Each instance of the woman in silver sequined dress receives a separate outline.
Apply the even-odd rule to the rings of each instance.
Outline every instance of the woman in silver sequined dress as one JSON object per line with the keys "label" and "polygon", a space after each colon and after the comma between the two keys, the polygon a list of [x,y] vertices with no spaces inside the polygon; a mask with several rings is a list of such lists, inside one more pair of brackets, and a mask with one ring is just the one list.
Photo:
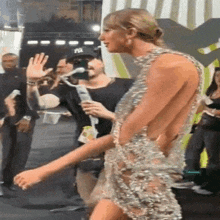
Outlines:
{"label": "woman in silver sequined dress", "polygon": [[[154,18],[146,10],[136,9],[126,9],[112,13],[105,18],[103,31],[100,38],[111,53],[127,53],[135,57],[137,64],[141,66],[141,71],[131,89],[127,92],[118,105],[116,111],[116,121],[110,135],[94,140],[72,152],[44,166],[21,173],[15,177],[15,183],[24,189],[26,189],[43,180],[48,176],[65,168],[71,164],[75,164],[93,155],[106,151],[105,164],[105,173],[101,175],[99,188],[96,192],[98,202],[90,218],[94,220],[133,219],[159,219],[168,220],[181,219],[181,209],[171,189],[174,180],[179,177],[183,166],[184,157],[180,145],[180,140],[183,134],[189,132],[190,126],[189,122],[193,114],[198,97],[201,71],[197,62],[191,57],[178,52],[162,48],[161,38],[162,32]],[[29,77],[34,76],[40,76],[39,67],[44,62],[42,57],[31,65]]]}

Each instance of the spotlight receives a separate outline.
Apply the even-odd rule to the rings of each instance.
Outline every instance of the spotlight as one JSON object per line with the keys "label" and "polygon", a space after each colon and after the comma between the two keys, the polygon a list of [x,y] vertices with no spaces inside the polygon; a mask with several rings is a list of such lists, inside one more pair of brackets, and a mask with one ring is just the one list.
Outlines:
{"label": "spotlight", "polygon": [[66,43],[66,41],[64,40],[56,40],[55,44],[58,45],[65,45]]}
{"label": "spotlight", "polygon": [[27,41],[27,44],[30,45],[34,45],[38,44],[38,41],[33,40],[31,41]]}
{"label": "spotlight", "polygon": [[96,25],[92,26],[93,31],[98,32],[100,31],[100,25]]}
{"label": "spotlight", "polygon": [[79,43],[79,41],[69,41],[69,45],[78,45]]}
{"label": "spotlight", "polygon": [[45,45],[51,44],[49,43],[51,42],[47,40],[44,40],[40,41],[40,44]]}
{"label": "spotlight", "polygon": [[24,29],[25,27],[23,25],[19,25],[18,28],[20,29]]}
{"label": "spotlight", "polygon": [[13,28],[9,25],[4,25],[5,30],[6,29],[8,29]]}
{"label": "spotlight", "polygon": [[84,41],[84,45],[94,45],[94,41]]}

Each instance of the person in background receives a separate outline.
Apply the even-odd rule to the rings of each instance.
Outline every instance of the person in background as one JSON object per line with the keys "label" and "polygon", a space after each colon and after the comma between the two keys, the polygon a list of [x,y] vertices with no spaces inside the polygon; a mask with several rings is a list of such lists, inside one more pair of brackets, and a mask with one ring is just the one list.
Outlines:
{"label": "person in background", "polygon": [[[2,65],[4,72],[1,76],[1,92],[2,90],[1,98],[1,102],[5,103],[8,106],[10,106],[10,102],[14,102],[14,112],[10,113],[10,108],[8,109],[10,114],[2,114],[1,122],[2,146],[2,179],[3,183],[2,186],[7,188],[11,190],[15,190],[13,183],[13,179],[15,175],[24,170],[28,157],[31,147],[32,137],[34,129],[35,124],[35,120],[39,117],[37,113],[29,108],[28,104],[26,100],[26,77],[22,70],[18,68],[18,56],[12,53],[7,53],[2,56]],[[14,94],[12,99],[12,94]]]}
{"label": "person in background", "polygon": [[[184,178],[186,181],[182,184],[189,185],[191,181],[195,181],[196,185],[191,188],[195,191],[200,194],[210,195],[219,191],[220,189],[218,182],[220,175],[219,169],[220,169],[220,119],[220,67],[216,67],[215,70],[212,81],[198,107],[197,112],[198,113],[202,112],[202,117],[195,130],[187,146],[185,154],[186,167],[184,169]],[[206,169],[206,174],[202,174],[200,167],[200,155],[205,148],[208,156],[208,161]]]}
{"label": "person in background", "polygon": [[[90,157],[105,152],[105,162],[104,175],[99,178],[101,189],[98,194],[98,201],[90,219],[94,220],[133,219],[182,219],[181,209],[171,189],[175,179],[181,178],[184,161],[184,154],[181,149],[181,137],[190,129],[190,121],[194,113],[194,108],[197,103],[200,92],[199,87],[201,76],[201,69],[197,61],[188,55],[163,48],[161,37],[163,33],[156,21],[145,9],[125,9],[108,14],[103,21],[103,31],[99,38],[111,53],[127,53],[136,58],[136,62],[142,67],[141,71],[130,89],[123,97],[116,107],[114,124],[110,134],[93,140],[62,157],[41,167],[18,174],[14,179],[16,184],[25,190],[42,181],[49,176],[64,169],[70,165],[77,164]],[[46,75],[41,72],[31,71],[27,74],[32,78]],[[43,58],[38,65],[34,62],[32,67],[41,65]]]}
{"label": "person in background", "polygon": [[40,95],[48,93],[49,89],[50,90],[54,83],[55,79],[56,79],[55,74],[52,70],[51,73],[50,73],[46,76],[39,80],[38,80],[37,84],[39,89],[39,93],[42,94]]}
{"label": "person in background", "polygon": [[[79,52],[73,52],[67,60],[76,63],[80,60],[88,60],[88,78],[84,79],[79,79],[77,85],[85,86],[87,89],[93,101],[82,101],[77,92],[76,88],[63,84],[51,90],[50,93],[39,96],[36,87],[32,86],[29,88],[30,98],[37,97],[41,109],[55,107],[61,104],[67,107],[67,109],[71,112],[77,123],[77,133],[76,135],[79,139],[74,148],[80,147],[83,143],[83,134],[87,132],[86,129],[91,126],[90,116],[98,118],[98,122],[95,126],[98,132],[97,137],[100,137],[110,133],[112,127],[112,123],[115,118],[114,112],[117,104],[120,100],[122,96],[126,93],[133,83],[133,79],[110,78],[104,71],[104,65],[101,59],[101,55],[98,50],[96,53],[92,48],[86,48],[84,47],[74,51],[81,51]],[[79,193],[86,205],[92,207],[94,202],[90,196],[97,182],[100,173],[104,166],[104,159],[102,154],[99,157],[91,158],[77,165],[76,185]],[[65,65],[63,61],[61,64]],[[89,139],[85,140],[89,142]]]}

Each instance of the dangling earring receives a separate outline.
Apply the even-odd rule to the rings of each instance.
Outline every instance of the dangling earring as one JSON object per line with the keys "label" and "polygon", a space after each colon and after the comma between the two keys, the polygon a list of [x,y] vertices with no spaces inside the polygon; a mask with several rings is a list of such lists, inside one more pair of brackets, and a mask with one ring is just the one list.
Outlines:
{"label": "dangling earring", "polygon": [[130,48],[132,45],[132,40],[131,39],[127,39],[126,43],[126,47]]}

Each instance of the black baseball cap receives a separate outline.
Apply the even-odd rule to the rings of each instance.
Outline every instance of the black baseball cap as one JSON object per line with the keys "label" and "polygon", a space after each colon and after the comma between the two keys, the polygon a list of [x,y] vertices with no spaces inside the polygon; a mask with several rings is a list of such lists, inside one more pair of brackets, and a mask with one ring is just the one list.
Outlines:
{"label": "black baseball cap", "polygon": [[96,58],[97,55],[93,48],[89,47],[80,47],[72,49],[71,49],[70,53],[67,56],[67,62],[72,62],[77,59],[94,58]]}
{"label": "black baseball cap", "polygon": [[74,60],[81,59],[92,58],[96,58],[100,59],[101,57],[101,47],[94,47],[96,48],[90,47],[79,47],[77,48],[71,49],[70,53],[67,56],[67,62],[73,62]]}

